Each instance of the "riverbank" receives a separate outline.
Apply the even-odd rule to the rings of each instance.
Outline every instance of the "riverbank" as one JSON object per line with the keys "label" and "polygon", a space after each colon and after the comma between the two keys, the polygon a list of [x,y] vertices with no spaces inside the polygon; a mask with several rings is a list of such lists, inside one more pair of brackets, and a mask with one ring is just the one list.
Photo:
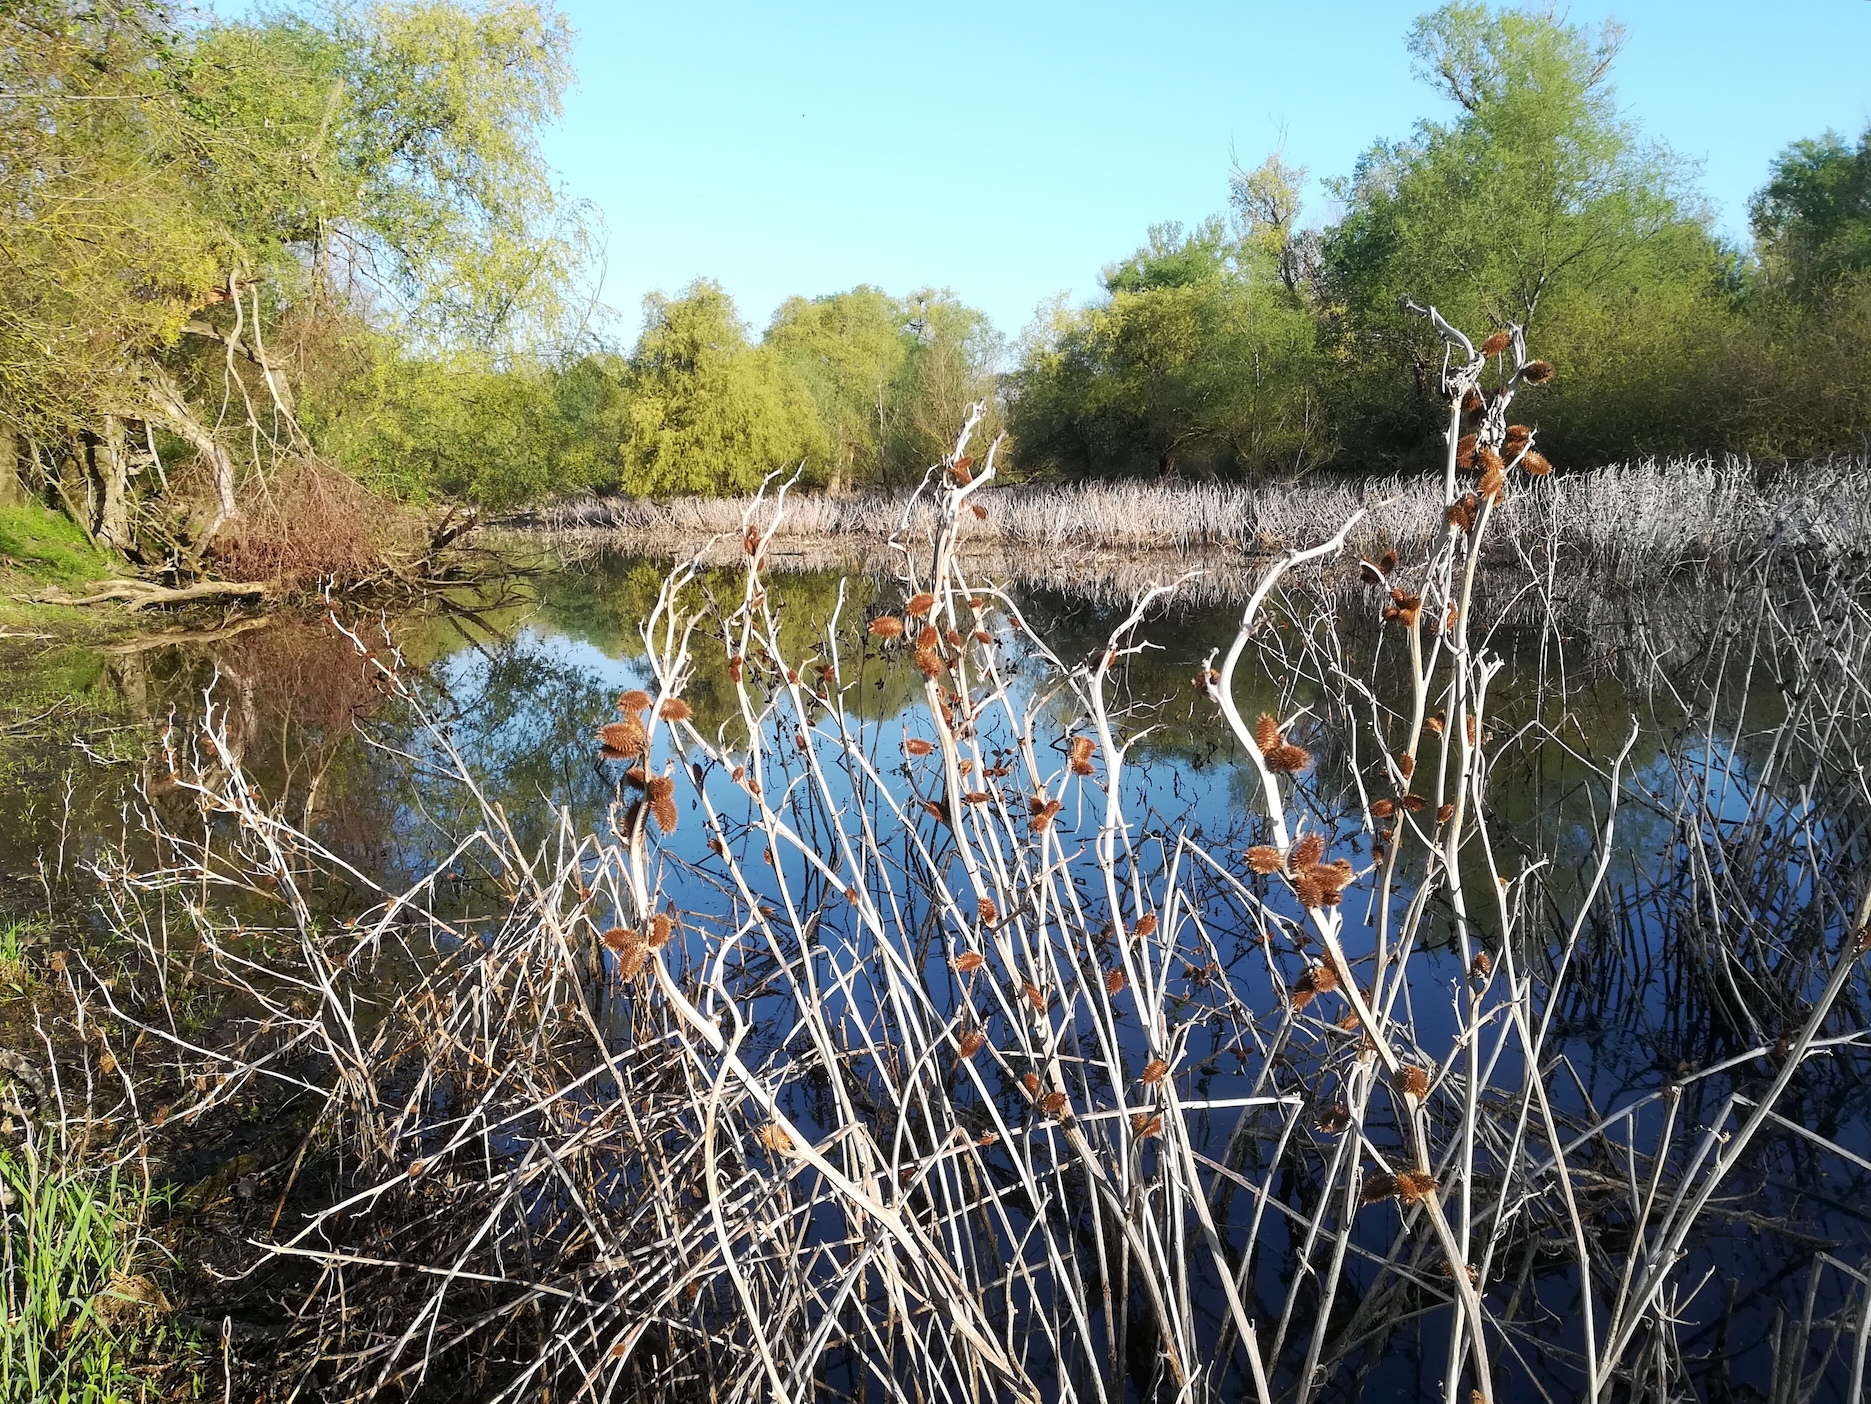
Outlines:
{"label": "riverbank", "polygon": [[[1319,541],[1357,511],[1365,514],[1346,540],[1351,553],[1373,559],[1392,549],[1406,556],[1427,550],[1443,522],[1442,480],[1433,476],[1312,475],[1251,485],[1132,481],[983,488],[958,528],[963,552],[1004,561],[1021,573],[1120,567],[1146,556],[1184,555],[1201,564],[1249,569],[1273,554]],[[1733,456],[1648,460],[1517,482],[1494,517],[1491,556],[1515,561],[1556,546],[1573,564],[1613,580],[1636,582],[1731,561],[1774,539],[1788,549],[1829,554],[1862,550],[1871,537],[1871,459],[1862,454],[1767,466]],[[668,558],[697,554],[724,562],[737,554],[748,522],[767,527],[777,514],[772,500],[732,496],[669,499],[577,498],[554,504],[509,524],[561,540]],[[930,505],[908,493],[789,494],[768,549],[809,562],[891,556],[891,539],[920,540],[933,522]]]}

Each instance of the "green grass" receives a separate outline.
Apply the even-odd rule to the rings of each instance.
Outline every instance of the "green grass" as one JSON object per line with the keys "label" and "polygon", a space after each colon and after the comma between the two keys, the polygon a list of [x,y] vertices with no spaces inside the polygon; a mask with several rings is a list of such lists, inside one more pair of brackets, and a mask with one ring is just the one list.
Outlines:
{"label": "green grass", "polygon": [[109,556],[92,545],[81,528],[64,516],[31,502],[17,506],[0,507],[0,565],[12,565],[41,583],[68,586],[81,584],[110,574],[114,565]]}
{"label": "green grass", "polygon": [[142,1362],[187,1350],[165,1318],[169,1307],[155,1281],[140,1271],[150,1199],[141,1182],[119,1170],[86,1170],[45,1163],[24,1147],[19,1153],[0,1151],[0,1182],[9,1201],[0,1217],[0,1289],[5,1320],[0,1323],[0,1401],[56,1401],[60,1404],[108,1404],[152,1398],[149,1372],[135,1368]]}

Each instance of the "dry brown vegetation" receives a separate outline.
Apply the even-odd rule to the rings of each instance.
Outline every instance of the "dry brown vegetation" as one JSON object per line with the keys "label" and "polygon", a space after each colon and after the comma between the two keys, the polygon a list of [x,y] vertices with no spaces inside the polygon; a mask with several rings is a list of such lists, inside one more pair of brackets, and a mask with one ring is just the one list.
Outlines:
{"label": "dry brown vegetation", "polygon": [[[1688,770],[1675,823],[1683,867],[1610,903],[1632,742],[1602,737],[1593,755],[1595,823],[1576,882],[1554,879],[1547,834],[1502,830],[1493,776],[1528,739],[1492,735],[1498,670],[1476,581],[1485,541],[1534,489],[1504,415],[1529,366],[1516,333],[1500,370],[1448,327],[1449,461],[1432,525],[1374,526],[1360,513],[1268,563],[1196,684],[1234,735],[1255,807],[1248,850],[1128,809],[1126,778],[1147,717],[1123,706],[1118,680],[1166,586],[1143,597],[1088,663],[1056,658],[964,552],[997,452],[965,470],[971,426],[898,519],[901,600],[862,645],[922,674],[920,703],[897,730],[841,706],[857,670],[834,627],[804,656],[784,647],[765,571],[795,504],[782,490],[745,504],[731,531],[746,567],[738,593],[704,592],[694,563],[676,565],[642,627],[654,683],[605,734],[617,801],[598,833],[561,814],[547,843],[525,846],[437,724],[426,735],[428,775],[471,796],[480,822],[431,875],[389,892],[279,813],[234,764],[225,714],[165,738],[169,798],[146,811],[157,867],[99,866],[112,926],[141,952],[141,973],[87,991],[120,1120],[189,1126],[270,1085],[302,1106],[306,1134],[272,1166],[247,1282],[285,1309],[278,1337],[244,1356],[243,1384],[302,1397],[677,1398],[1309,1399],[1323,1379],[1355,1387],[1374,1358],[1422,1327],[1441,1398],[1677,1399],[1695,1385],[1682,1333],[1699,1300],[1683,1257],[1768,1138],[1817,1136],[1783,1113],[1795,1080],[1864,1044],[1857,963],[1871,899],[1861,838],[1816,844],[1815,807],[1863,805],[1871,614],[1772,538],[1710,605],[1721,624],[1683,713],[1711,746],[1738,726],[1731,675],[1772,668],[1800,686],[1755,748],[1774,758],[1743,821],[1711,772]],[[1616,923],[1650,906],[1688,1018],[1738,1020],[1731,1049],[1614,1108],[1582,1104],[1558,1022],[1656,947]],[[1774,1363],[1798,1384],[1812,1363],[1859,1388],[1869,1308],[1860,1267],[1812,1260],[1848,1280],[1837,1315],[1806,1314]],[[1389,644],[1354,664],[1311,575],[1367,532],[1410,549],[1367,559]],[[680,704],[703,648],[723,654],[739,717],[708,732]],[[424,716],[387,639],[350,634],[362,674]],[[179,967],[239,1012],[213,1043],[189,1032]],[[315,894],[332,881],[374,893],[372,906],[334,930]],[[1488,396],[1474,431],[1501,463],[1458,469],[1463,400]],[[1290,679],[1279,714],[1239,710],[1249,669]],[[1010,660],[1016,637],[1038,660],[1036,681]],[[443,900],[463,872],[480,901]],[[1777,772],[1806,798],[1782,805]]]}

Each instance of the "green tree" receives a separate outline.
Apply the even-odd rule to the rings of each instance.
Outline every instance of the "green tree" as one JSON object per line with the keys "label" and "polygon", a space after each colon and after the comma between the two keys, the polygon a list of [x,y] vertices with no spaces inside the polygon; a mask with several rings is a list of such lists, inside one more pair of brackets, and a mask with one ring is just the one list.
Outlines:
{"label": "green tree", "polygon": [[1279,266],[1286,243],[1231,239],[1220,219],[1211,219],[1190,232],[1175,224],[1155,226],[1145,247],[1105,273],[1106,301],[1076,312],[1059,311],[1051,328],[1031,346],[1013,387],[1011,423],[1021,462],[1030,470],[1074,476],[1108,473],[1221,476],[1310,466],[1331,452],[1316,392],[1320,369],[1313,318],[1296,280],[1290,291]]}
{"label": "green tree", "polygon": [[749,490],[770,472],[804,466],[822,482],[830,447],[807,385],[774,350],[752,346],[729,298],[715,282],[694,282],[675,300],[654,294],[646,300],[646,325],[630,362],[627,432],[621,447],[623,490],[634,495]]}
{"label": "green tree", "polygon": [[1835,132],[1793,143],[1775,159],[1767,183],[1751,200],[1750,212],[1757,253],[1766,279],[1798,300],[1808,301],[1828,293],[1846,276],[1871,270],[1871,128],[1866,129],[1854,149]]}
{"label": "green tree", "polygon": [[848,292],[810,299],[790,297],[775,313],[763,343],[800,377],[811,392],[829,444],[828,486],[881,482],[886,472],[885,448],[896,417],[898,384],[914,342],[902,304],[874,286],[862,285]]}
{"label": "green tree", "polygon": [[[1460,109],[1451,123],[1422,122],[1409,140],[1372,146],[1337,192],[1347,215],[1324,239],[1324,284],[1354,372],[1342,389],[1355,446],[1397,454],[1418,448],[1434,426],[1437,349],[1399,305],[1404,297],[1436,305],[1457,325],[1487,329],[1518,322],[1576,388],[1548,400],[1543,421],[1572,451],[1587,452],[1627,441],[1625,424],[1608,436],[1597,406],[1615,382],[1589,374],[1592,367],[1625,366],[1667,323],[1678,335],[1706,336],[1723,314],[1725,259],[1675,157],[1638,134],[1618,113],[1609,77],[1623,34],[1609,22],[1596,34],[1544,14],[1452,3],[1418,20],[1408,42],[1419,73]],[[1681,387],[1669,385],[1651,412],[1674,399]]]}
{"label": "green tree", "polygon": [[[161,6],[141,0],[25,0],[0,14],[0,166],[19,175],[0,222],[0,415],[26,471],[102,541],[152,557],[197,558],[268,478],[316,463],[296,388],[314,352],[344,340],[355,354],[384,351],[360,326],[434,352],[512,353],[558,331],[561,298],[583,250],[577,212],[556,199],[536,142],[568,76],[569,33],[562,19],[531,4],[410,0],[246,23],[174,26]],[[198,509],[178,519],[165,501],[167,457],[195,456],[209,489]]]}

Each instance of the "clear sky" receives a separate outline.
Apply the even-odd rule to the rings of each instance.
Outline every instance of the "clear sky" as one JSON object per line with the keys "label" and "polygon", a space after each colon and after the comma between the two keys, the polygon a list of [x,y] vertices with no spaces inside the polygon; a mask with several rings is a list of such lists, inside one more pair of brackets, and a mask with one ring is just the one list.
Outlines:
{"label": "clear sky", "polygon": [[[1403,36],[1424,4],[1351,1],[1043,5],[1025,0],[759,4],[688,0],[561,0],[578,32],[578,85],[546,145],[570,192],[601,210],[606,233],[605,300],[619,311],[619,332],[635,335],[642,295],[708,275],[722,283],[757,330],[786,295],[828,293],[868,281],[895,293],[946,285],[1017,336],[1042,301],[1064,291],[1077,301],[1094,295],[1100,268],[1136,248],[1154,221],[1195,220],[1224,208],[1231,152],[1250,167],[1276,147],[1312,172],[1307,219],[1331,216],[1317,177],[1345,173],[1373,138],[1404,136],[1420,116],[1447,116],[1446,106],[1412,74]],[[1698,163],[1724,234],[1745,238],[1747,199],[1782,146],[1832,126],[1854,137],[1871,122],[1871,0],[1630,0],[1612,6],[1593,0],[1565,11],[1574,22],[1623,21],[1629,37],[1614,76],[1622,107],[1647,131]]]}

